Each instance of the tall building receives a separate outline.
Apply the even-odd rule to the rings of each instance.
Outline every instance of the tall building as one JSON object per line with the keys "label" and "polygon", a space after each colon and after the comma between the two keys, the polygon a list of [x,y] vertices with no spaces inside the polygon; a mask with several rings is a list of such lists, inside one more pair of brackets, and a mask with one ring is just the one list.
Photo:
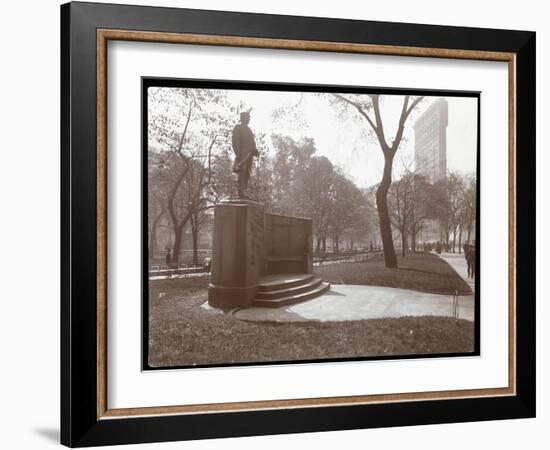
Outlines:
{"label": "tall building", "polygon": [[432,183],[443,179],[446,175],[447,166],[446,155],[446,130],[448,123],[448,104],[446,100],[442,98],[432,104],[416,121],[414,125],[415,137],[415,168],[416,172],[422,174]]}

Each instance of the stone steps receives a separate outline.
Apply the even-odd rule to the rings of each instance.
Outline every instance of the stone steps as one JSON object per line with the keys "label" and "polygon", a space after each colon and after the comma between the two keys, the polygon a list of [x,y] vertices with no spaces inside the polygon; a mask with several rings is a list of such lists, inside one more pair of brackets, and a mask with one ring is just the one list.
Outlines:
{"label": "stone steps", "polygon": [[258,289],[259,292],[269,292],[287,289],[309,283],[315,278],[315,274],[282,274],[280,275],[271,275],[260,278]]}
{"label": "stone steps", "polygon": [[311,274],[305,274],[301,275],[282,275],[261,280],[257,294],[253,302],[253,306],[276,308],[313,299],[321,295],[330,288],[330,284],[322,282],[322,279]]}
{"label": "stone steps", "polygon": [[263,291],[258,291],[256,295],[256,299],[263,300],[273,300],[294,295],[297,295],[305,292],[314,290],[316,288],[322,283],[322,279],[320,277],[316,277],[309,281],[303,284],[297,285],[290,287],[284,287],[283,289]]}

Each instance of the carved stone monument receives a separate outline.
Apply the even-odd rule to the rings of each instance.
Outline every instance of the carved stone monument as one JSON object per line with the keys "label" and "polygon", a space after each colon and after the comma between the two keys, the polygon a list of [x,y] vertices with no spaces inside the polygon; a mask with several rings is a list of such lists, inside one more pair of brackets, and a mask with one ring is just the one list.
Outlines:
{"label": "carved stone monument", "polygon": [[314,298],[329,289],[329,285],[313,274],[312,245],[312,219],[275,215],[266,213],[263,204],[248,198],[248,186],[253,159],[258,153],[252,132],[248,126],[250,113],[241,113],[241,121],[233,130],[232,144],[235,154],[233,170],[238,175],[237,188],[238,196],[221,201],[215,208],[211,276],[208,301],[210,305],[228,311],[233,309],[253,306],[278,307]]}
{"label": "carved stone monument", "polygon": [[251,306],[256,294],[259,282],[264,249],[264,205],[246,198],[230,198],[222,202],[215,207],[214,230],[211,275],[211,281],[209,289],[209,305],[227,310],[239,307],[246,307]]}

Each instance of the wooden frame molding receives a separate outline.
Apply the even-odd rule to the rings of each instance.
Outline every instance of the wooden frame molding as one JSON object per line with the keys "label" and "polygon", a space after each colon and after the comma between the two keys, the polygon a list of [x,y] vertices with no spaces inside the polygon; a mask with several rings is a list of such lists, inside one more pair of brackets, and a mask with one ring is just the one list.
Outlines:
{"label": "wooden frame molding", "polygon": [[[168,33],[108,29],[97,29],[97,356],[97,418],[102,420],[134,416],[145,416],[243,411],[366,404],[488,397],[511,396],[516,395],[516,183],[516,53],[450,49],[325,42],[192,34]],[[509,386],[501,388],[354,396],[205,404],[117,409],[109,409],[107,399],[107,219],[107,44],[109,40],[243,47],[312,51],[358,53],[383,55],[499,61],[508,63],[509,83],[509,230]]]}

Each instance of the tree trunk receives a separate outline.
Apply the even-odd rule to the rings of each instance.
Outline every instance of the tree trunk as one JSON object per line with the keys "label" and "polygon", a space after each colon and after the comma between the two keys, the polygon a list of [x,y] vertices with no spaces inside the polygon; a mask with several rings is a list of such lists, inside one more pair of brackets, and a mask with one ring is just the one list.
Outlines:
{"label": "tree trunk", "polygon": [[149,243],[149,259],[150,261],[155,259],[157,252],[158,248],[157,237],[157,232],[156,227],[154,224],[150,232]]}
{"label": "tree trunk", "polygon": [[192,235],[193,255],[193,265],[197,266],[198,264],[198,245],[199,229],[196,225],[191,227]]}
{"label": "tree trunk", "polygon": [[455,250],[456,236],[457,231],[456,226],[453,231],[453,239],[452,252],[455,253],[457,252]]}
{"label": "tree trunk", "polygon": [[458,252],[461,253],[462,253],[462,234],[463,230],[461,225],[459,228],[459,237]]}
{"label": "tree trunk", "polygon": [[179,257],[182,244],[184,226],[179,226],[175,228],[174,233],[174,241],[172,255],[172,262],[176,267],[179,263]]}
{"label": "tree trunk", "polygon": [[157,215],[153,221],[151,228],[149,239],[149,259],[151,260],[155,258],[158,253],[158,246],[157,231],[160,220],[165,212],[161,212],[161,213]]}
{"label": "tree trunk", "polygon": [[406,255],[407,243],[406,231],[403,231],[401,234],[402,257],[405,257]]}
{"label": "tree trunk", "polygon": [[174,204],[177,192],[188,170],[188,164],[180,173],[169,193],[168,198],[167,207],[174,235],[174,241],[172,261],[177,265],[179,261],[179,255],[181,243],[183,228],[189,217],[189,212],[182,222],[179,222]]}
{"label": "tree trunk", "polygon": [[387,203],[387,197],[389,188],[391,184],[391,174],[393,158],[385,154],[384,170],[382,180],[378,187],[376,194],[376,203],[378,212],[381,238],[383,247],[385,264],[386,268],[397,268],[397,258],[395,252]]}

